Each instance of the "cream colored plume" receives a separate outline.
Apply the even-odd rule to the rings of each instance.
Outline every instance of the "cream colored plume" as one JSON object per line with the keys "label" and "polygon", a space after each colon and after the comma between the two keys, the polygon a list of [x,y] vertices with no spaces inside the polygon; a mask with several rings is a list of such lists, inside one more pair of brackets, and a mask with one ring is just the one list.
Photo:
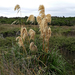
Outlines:
{"label": "cream colored plume", "polygon": [[47,41],[48,43],[50,36],[51,38],[51,28],[49,27],[46,33],[45,41]]}
{"label": "cream colored plume", "polygon": [[40,23],[41,25],[42,18],[40,16],[36,16],[38,17],[36,18],[39,25]]}
{"label": "cream colored plume", "polygon": [[43,20],[44,16],[45,18],[45,9],[44,5],[40,5],[39,8],[39,12],[40,10],[39,14]]}
{"label": "cream colored plume", "polygon": [[51,28],[49,26],[48,31],[49,39],[51,36]]}
{"label": "cream colored plume", "polygon": [[41,23],[41,27],[45,33],[46,31],[46,30],[48,27],[47,22],[47,18],[46,17],[44,18],[43,19]]}
{"label": "cream colored plume", "polygon": [[26,27],[23,27],[22,25],[21,30],[21,36],[25,42],[25,39],[28,35]]}
{"label": "cream colored plume", "polygon": [[32,39],[33,41],[35,36],[35,31],[32,29],[29,30],[30,40]]}
{"label": "cream colored plume", "polygon": [[42,19],[45,18],[45,13],[42,13],[41,16]]}
{"label": "cream colored plume", "polygon": [[17,4],[14,9],[15,10],[21,9],[19,8],[21,7]]}
{"label": "cream colored plume", "polygon": [[45,16],[49,19],[48,20],[47,22],[51,23],[51,16],[52,15],[48,14]]}
{"label": "cream colored plume", "polygon": [[34,42],[31,42],[29,47],[31,52],[36,52],[38,50],[36,44],[35,46]]}
{"label": "cream colored plume", "polygon": [[18,39],[18,43],[21,48],[22,45],[23,49],[25,49],[22,38],[19,36],[16,38],[16,42]]}
{"label": "cream colored plume", "polygon": [[23,36],[23,40],[25,40],[25,39],[28,35],[27,30],[24,26],[23,30],[24,34]]}
{"label": "cream colored plume", "polygon": [[38,10],[42,10],[45,9],[44,5],[40,5]]}
{"label": "cream colored plume", "polygon": [[35,19],[34,15],[30,15],[27,20],[27,22],[30,21],[30,22],[34,22],[35,20]]}
{"label": "cream colored plume", "polygon": [[39,13],[39,15],[45,13],[45,10],[43,8]]}
{"label": "cream colored plume", "polygon": [[44,19],[43,17],[41,24],[39,26],[41,34],[40,38],[41,36],[41,39],[44,35],[45,37],[48,30],[48,26],[47,22],[48,18],[46,16]]}
{"label": "cream colored plume", "polygon": [[20,6],[17,4],[14,9],[14,11],[17,10],[18,11],[17,14],[20,10]]}

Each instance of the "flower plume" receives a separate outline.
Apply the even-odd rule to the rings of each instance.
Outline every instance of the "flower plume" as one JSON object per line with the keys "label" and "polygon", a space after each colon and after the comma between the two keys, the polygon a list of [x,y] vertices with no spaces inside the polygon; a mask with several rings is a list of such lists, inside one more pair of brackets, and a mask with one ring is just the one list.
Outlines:
{"label": "flower plume", "polygon": [[24,49],[24,46],[22,38],[19,36],[16,38],[16,42],[18,39],[18,43],[21,48],[21,45]]}
{"label": "flower plume", "polygon": [[32,29],[29,30],[30,40],[32,39],[33,41],[35,36],[35,31]]}
{"label": "flower plume", "polygon": [[51,23],[51,16],[52,15],[48,14],[45,16],[49,19],[48,20],[47,22]]}
{"label": "flower plume", "polygon": [[40,5],[39,8],[39,10],[41,10],[45,9],[44,5]]}
{"label": "flower plume", "polygon": [[15,12],[17,10],[18,11],[17,14],[20,10],[20,5],[17,4],[14,9]]}
{"label": "flower plume", "polygon": [[25,39],[28,35],[26,27],[23,27],[22,25],[21,30],[21,36],[25,42]]}
{"label": "flower plume", "polygon": [[30,21],[30,22],[34,22],[35,20],[35,19],[34,15],[30,15],[27,20],[27,22]]}
{"label": "flower plume", "polygon": [[41,24],[42,18],[39,16],[37,16],[37,20],[38,24]]}
{"label": "flower plume", "polygon": [[38,50],[36,44],[35,46],[34,42],[31,42],[29,47],[31,52],[36,52]]}

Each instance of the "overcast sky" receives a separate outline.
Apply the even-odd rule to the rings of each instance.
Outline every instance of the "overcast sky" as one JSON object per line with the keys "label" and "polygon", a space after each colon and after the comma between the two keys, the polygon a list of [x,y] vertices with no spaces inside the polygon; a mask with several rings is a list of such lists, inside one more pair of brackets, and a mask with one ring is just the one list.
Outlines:
{"label": "overcast sky", "polygon": [[14,11],[14,7],[18,4],[20,5],[21,9],[22,17],[28,16],[32,14],[35,16],[38,16],[39,14],[39,13],[38,9],[39,5],[44,5],[45,7],[45,14],[51,14],[53,16],[57,16],[61,17],[59,16],[63,17],[61,16],[70,17],[75,17],[75,0],[1,0],[0,3],[0,16],[9,17],[15,17],[19,16],[20,18],[20,14],[18,13],[17,15],[17,11]]}

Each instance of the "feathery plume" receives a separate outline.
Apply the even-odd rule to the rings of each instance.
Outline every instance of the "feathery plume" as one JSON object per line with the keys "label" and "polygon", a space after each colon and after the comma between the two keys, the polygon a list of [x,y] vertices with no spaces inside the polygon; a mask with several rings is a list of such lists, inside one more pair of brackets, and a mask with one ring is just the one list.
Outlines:
{"label": "feathery plume", "polygon": [[20,6],[17,4],[14,9],[14,11],[17,10],[18,11],[17,14],[20,10]]}
{"label": "feathery plume", "polygon": [[40,33],[41,31],[41,36],[39,37],[44,38],[42,37],[46,35],[46,32],[48,28],[47,22],[47,18],[45,18],[47,17],[43,18],[40,25],[39,26],[40,31],[39,29]]}
{"label": "feathery plume", "polygon": [[48,27],[47,22],[47,18],[46,17],[44,18],[43,19],[41,23],[41,28],[43,29],[44,33]]}
{"label": "feathery plume", "polygon": [[31,52],[36,52],[38,50],[36,44],[35,46],[34,42],[31,42],[29,47]]}
{"label": "feathery plume", "polygon": [[40,5],[39,8],[40,12],[38,13],[40,14],[42,19],[45,17],[45,9],[44,5]]}
{"label": "feathery plume", "polygon": [[19,47],[23,47],[23,51],[24,49],[26,54],[27,54],[27,52],[24,45],[22,38],[19,36],[16,38],[16,42],[18,40]]}
{"label": "feathery plume", "polygon": [[30,39],[34,40],[35,33],[36,32],[32,29],[29,30],[30,40],[32,40]]}
{"label": "feathery plume", "polygon": [[21,9],[19,8],[21,7],[17,4],[14,9],[15,10]]}
{"label": "feathery plume", "polygon": [[22,38],[19,36],[16,38],[16,42],[18,39],[18,43],[21,48],[21,45],[24,49],[24,46]]}
{"label": "feathery plume", "polygon": [[35,20],[35,19],[34,15],[30,15],[27,20],[26,22],[31,21],[29,22],[34,22]]}
{"label": "feathery plume", "polygon": [[52,15],[48,14],[45,16],[48,18],[47,22],[51,23],[51,16]]}
{"label": "feathery plume", "polygon": [[38,17],[36,18],[39,25],[40,23],[41,25],[42,18],[40,16],[36,16]]}
{"label": "feathery plume", "polygon": [[28,35],[26,27],[23,27],[22,25],[21,30],[21,39],[22,37],[24,42],[25,40],[25,39]]}
{"label": "feathery plume", "polygon": [[49,27],[46,33],[45,41],[47,41],[48,43],[50,36],[51,38],[51,28]]}
{"label": "feathery plume", "polygon": [[45,13],[42,13],[41,16],[42,19],[45,18]]}
{"label": "feathery plume", "polygon": [[23,39],[25,42],[25,39],[28,35],[26,27],[23,27]]}
{"label": "feathery plume", "polygon": [[44,5],[40,5],[38,10],[40,10],[45,9]]}
{"label": "feathery plume", "polygon": [[49,38],[51,37],[51,28],[49,26],[48,30]]}
{"label": "feathery plume", "polygon": [[43,9],[38,13],[41,14],[45,13],[45,10]]}

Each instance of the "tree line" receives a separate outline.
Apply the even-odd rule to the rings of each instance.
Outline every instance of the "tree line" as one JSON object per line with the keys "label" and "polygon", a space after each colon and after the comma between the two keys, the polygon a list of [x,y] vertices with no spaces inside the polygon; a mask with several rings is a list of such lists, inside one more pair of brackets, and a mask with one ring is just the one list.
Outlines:
{"label": "tree line", "polygon": [[[72,26],[75,25],[75,17],[64,17],[64,16],[62,17],[53,16],[51,17],[51,24],[48,25],[52,25],[54,26],[57,25],[57,26]],[[28,16],[25,16],[25,17],[11,17],[11,18],[8,18],[8,17],[3,17],[3,16],[0,16],[0,24],[11,24],[12,22],[16,21],[15,24],[18,25],[18,24],[25,24],[25,25],[30,25],[32,23],[30,21],[26,22],[27,19],[28,18]],[[37,21],[35,16],[35,25],[38,25]],[[18,22],[17,22],[18,21]]]}

